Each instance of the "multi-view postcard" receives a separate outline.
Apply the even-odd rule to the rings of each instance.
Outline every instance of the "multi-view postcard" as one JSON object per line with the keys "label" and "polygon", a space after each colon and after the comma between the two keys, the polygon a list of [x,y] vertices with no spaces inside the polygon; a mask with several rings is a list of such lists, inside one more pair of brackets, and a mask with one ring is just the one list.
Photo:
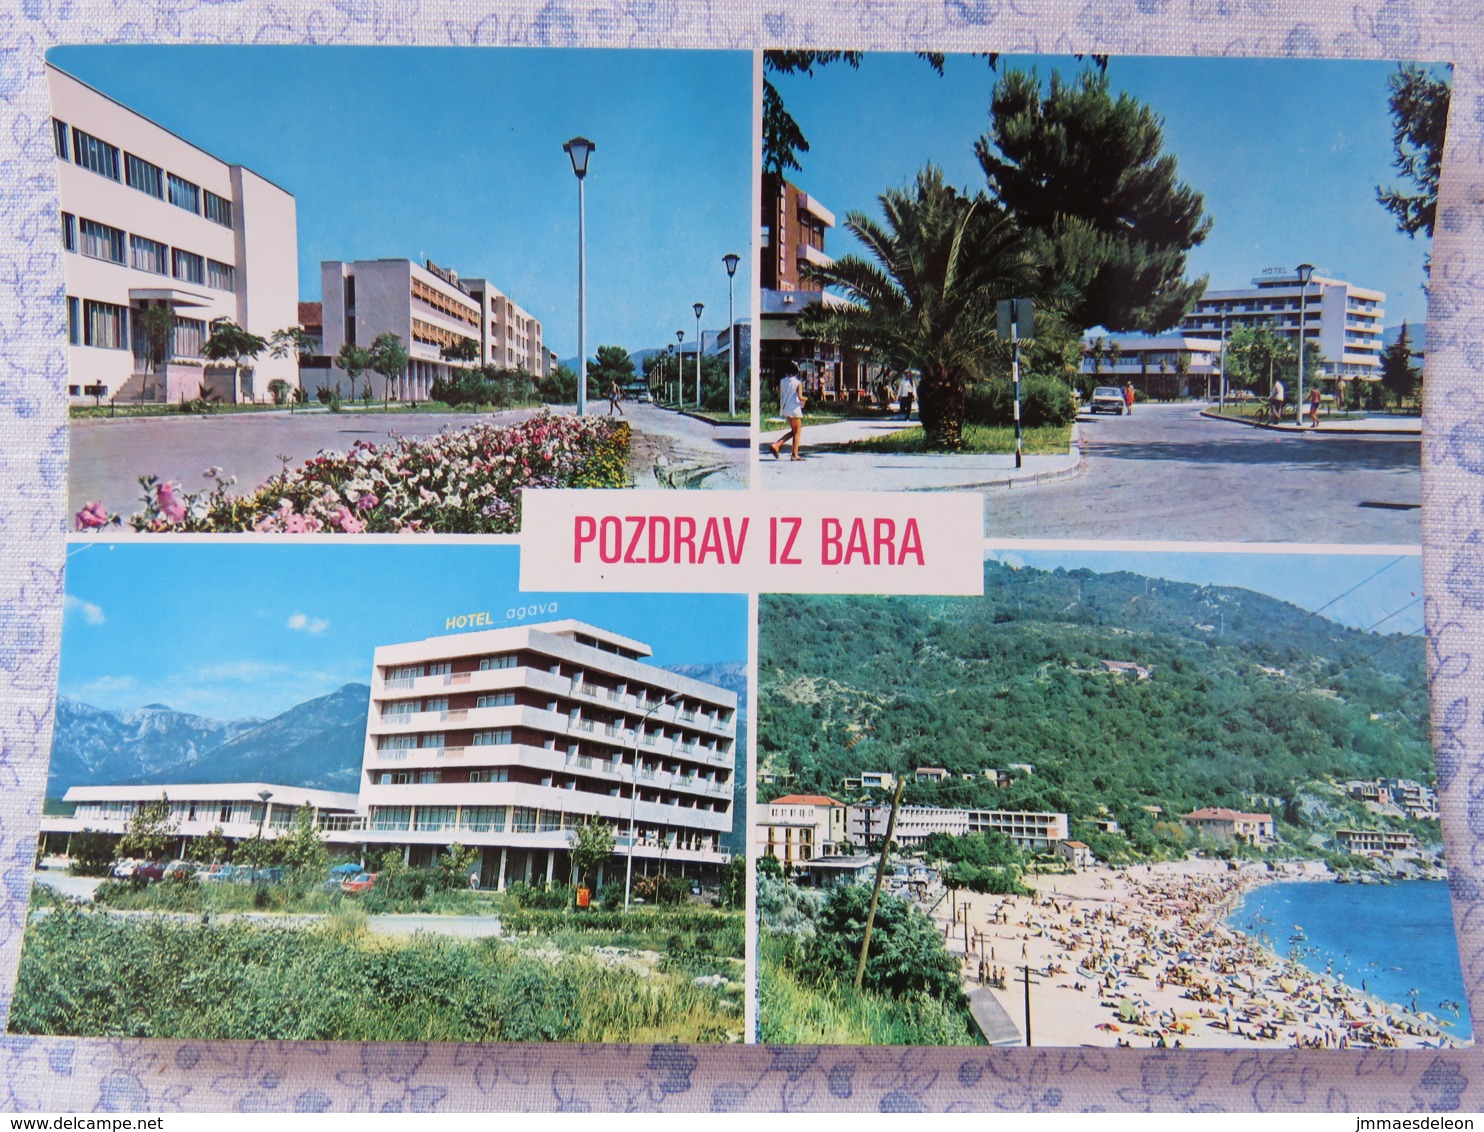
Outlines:
{"label": "multi-view postcard", "polygon": [[[105,46],[57,48],[46,57],[63,262],[70,456],[66,602],[51,758],[10,1032],[203,1039],[1067,1046],[1329,1050],[1442,1049],[1472,1043],[1429,722],[1420,548],[1427,283],[1450,69],[1433,63],[874,53]],[[519,588],[543,491],[594,488],[617,532],[656,508],[786,508],[790,492],[917,500],[919,586],[824,594],[774,571],[724,593],[639,591],[638,537],[603,560],[637,571],[543,593]],[[966,547],[968,587],[933,592],[922,547]],[[175,79],[183,63],[214,81],[184,102]],[[860,518],[861,557],[891,540]]]}

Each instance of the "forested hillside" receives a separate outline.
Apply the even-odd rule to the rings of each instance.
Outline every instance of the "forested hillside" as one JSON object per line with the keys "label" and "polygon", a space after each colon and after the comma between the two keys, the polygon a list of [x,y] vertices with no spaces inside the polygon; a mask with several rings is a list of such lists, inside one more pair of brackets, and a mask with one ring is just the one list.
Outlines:
{"label": "forested hillside", "polygon": [[[908,802],[1057,810],[1085,820],[1102,814],[1120,821],[1132,842],[1150,851],[1181,813],[1208,804],[1261,809],[1292,826],[1377,820],[1323,786],[1351,777],[1405,777],[1433,783],[1422,639],[1357,631],[1253,591],[1170,582],[1124,573],[1020,569],[989,563],[984,598],[765,595],[761,603],[759,690],[759,765],[796,776],[759,789],[763,800],[788,790],[819,791],[849,800],[841,781],[865,769],[901,772],[924,766],[944,767],[956,775],[1031,763],[1007,788],[963,781],[909,787]],[[1418,834],[1436,841],[1436,824]],[[1317,805],[1330,820],[1310,820]]]}

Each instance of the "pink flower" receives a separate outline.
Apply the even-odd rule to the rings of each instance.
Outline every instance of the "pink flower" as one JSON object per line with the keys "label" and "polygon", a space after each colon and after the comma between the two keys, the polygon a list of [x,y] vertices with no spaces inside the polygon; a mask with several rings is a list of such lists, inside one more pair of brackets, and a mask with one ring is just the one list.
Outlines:
{"label": "pink flower", "polygon": [[176,496],[177,485],[169,481],[160,485],[157,490],[157,503],[161,515],[171,523],[176,524],[183,522],[187,513],[185,503]]}
{"label": "pink flower", "polygon": [[333,517],[332,522],[337,525],[346,533],[362,533],[365,529],[365,523],[358,519],[346,508],[342,506],[337,511]]}
{"label": "pink flower", "polygon": [[366,492],[360,496],[356,503],[357,510],[365,511],[377,506],[380,501],[376,495],[370,492]]}
{"label": "pink flower", "polygon": [[75,515],[76,530],[87,530],[100,528],[110,521],[107,511],[101,502],[89,502]]}

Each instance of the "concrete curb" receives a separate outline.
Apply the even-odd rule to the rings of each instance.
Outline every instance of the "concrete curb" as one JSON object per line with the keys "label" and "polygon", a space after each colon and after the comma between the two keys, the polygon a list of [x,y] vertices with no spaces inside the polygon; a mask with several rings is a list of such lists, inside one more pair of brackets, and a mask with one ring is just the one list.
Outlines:
{"label": "concrete curb", "polygon": [[[1301,435],[1320,433],[1332,435],[1359,436],[1399,436],[1421,439],[1421,431],[1390,428],[1362,429],[1327,428],[1322,423],[1317,429],[1286,425],[1260,426],[1274,432]],[[1253,421],[1241,418],[1236,418],[1204,410],[1199,414],[1205,418],[1252,428],[1260,427]]]}

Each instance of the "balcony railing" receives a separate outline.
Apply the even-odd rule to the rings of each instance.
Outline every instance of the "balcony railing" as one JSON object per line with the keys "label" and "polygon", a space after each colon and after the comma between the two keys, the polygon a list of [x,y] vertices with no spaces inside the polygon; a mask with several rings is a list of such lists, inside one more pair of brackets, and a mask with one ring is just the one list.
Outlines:
{"label": "balcony railing", "polygon": [[415,685],[415,678],[405,677],[386,679],[383,684],[384,689],[389,691],[406,690],[412,689]]}

